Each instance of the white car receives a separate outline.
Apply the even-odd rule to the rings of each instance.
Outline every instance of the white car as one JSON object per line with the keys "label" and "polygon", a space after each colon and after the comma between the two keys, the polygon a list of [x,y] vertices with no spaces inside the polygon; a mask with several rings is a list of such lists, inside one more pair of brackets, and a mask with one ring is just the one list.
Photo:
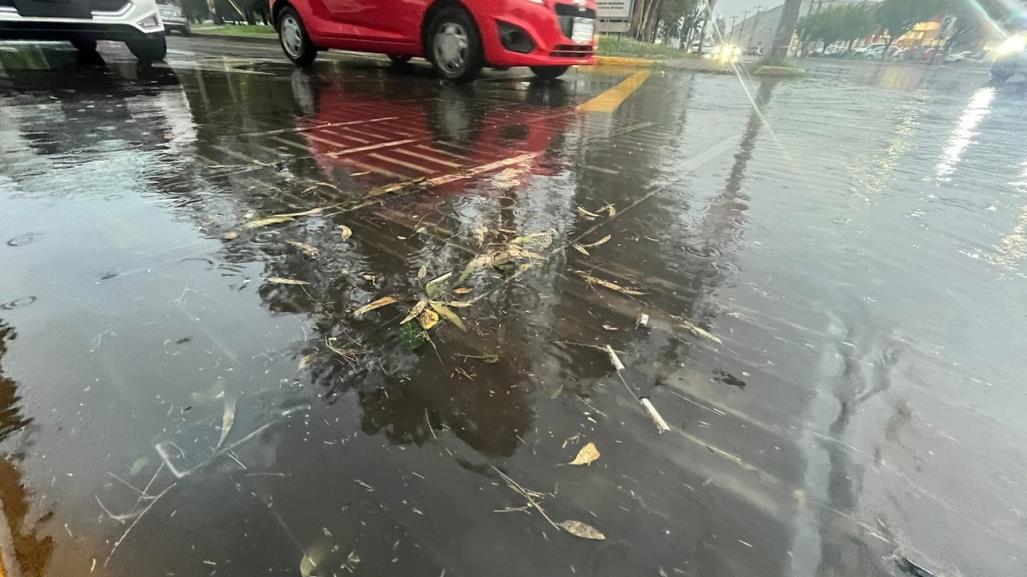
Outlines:
{"label": "white car", "polygon": [[189,22],[183,13],[179,0],[156,0],[158,12],[166,30],[169,33],[173,31],[186,35],[191,34],[191,27]]}
{"label": "white car", "polygon": [[165,29],[154,0],[0,0],[0,40],[11,40],[70,41],[80,52],[95,53],[98,40],[123,41],[139,61],[146,64],[164,59],[166,52]]}

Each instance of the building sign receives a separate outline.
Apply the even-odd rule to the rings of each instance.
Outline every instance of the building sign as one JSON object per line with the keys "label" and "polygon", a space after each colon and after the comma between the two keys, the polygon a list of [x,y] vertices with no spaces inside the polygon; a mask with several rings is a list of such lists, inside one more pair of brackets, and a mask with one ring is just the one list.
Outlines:
{"label": "building sign", "polygon": [[632,0],[598,0],[598,17],[602,19],[627,20],[631,18]]}

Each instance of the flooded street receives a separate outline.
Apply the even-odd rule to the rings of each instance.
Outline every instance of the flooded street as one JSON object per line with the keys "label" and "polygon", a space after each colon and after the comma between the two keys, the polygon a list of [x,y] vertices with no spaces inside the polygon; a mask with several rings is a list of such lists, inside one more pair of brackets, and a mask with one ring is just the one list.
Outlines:
{"label": "flooded street", "polygon": [[[0,493],[4,516],[0,545],[27,577],[205,575],[497,577],[552,576],[1014,576],[1027,571],[1027,353],[1027,96],[1021,86],[989,87],[986,68],[813,62],[806,77],[790,79],[605,68],[576,71],[548,84],[511,69],[464,87],[442,85],[423,64],[393,69],[372,58],[324,57],[310,73],[294,70],[273,44],[173,38],[167,65],[141,70],[122,47],[102,49],[106,62],[81,62],[71,47],[0,44]],[[629,77],[641,84],[621,105],[607,107],[603,95]],[[559,527],[571,519],[605,534],[605,541],[582,539]],[[589,465],[567,465],[590,442],[601,456]],[[650,402],[671,430],[662,434],[641,401]]]}

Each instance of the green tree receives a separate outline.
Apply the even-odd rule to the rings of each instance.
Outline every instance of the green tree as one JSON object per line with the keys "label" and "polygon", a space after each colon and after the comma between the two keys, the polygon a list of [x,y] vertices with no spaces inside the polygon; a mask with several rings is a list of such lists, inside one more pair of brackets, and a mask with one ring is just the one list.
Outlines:
{"label": "green tree", "polygon": [[998,24],[1010,16],[1014,6],[1007,1],[999,0],[948,0],[948,13],[955,18],[954,28],[945,45],[946,51],[958,45],[967,49],[976,49],[989,36],[997,35],[999,29]]}
{"label": "green tree", "polygon": [[884,0],[875,8],[874,17],[876,21],[887,34],[886,46],[882,54],[882,59],[886,58],[894,41],[908,32],[916,25],[932,18],[943,12],[947,7],[948,0]]}

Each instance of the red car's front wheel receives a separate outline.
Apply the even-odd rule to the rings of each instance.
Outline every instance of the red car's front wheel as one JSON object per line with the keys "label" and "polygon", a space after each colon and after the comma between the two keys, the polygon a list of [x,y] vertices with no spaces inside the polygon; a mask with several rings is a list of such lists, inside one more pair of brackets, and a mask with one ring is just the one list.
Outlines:
{"label": "red car's front wheel", "polygon": [[434,68],[439,75],[455,83],[467,83],[477,78],[484,64],[483,46],[478,31],[470,14],[462,8],[453,7],[443,9],[433,20],[428,43],[430,57]]}
{"label": "red car's front wheel", "polygon": [[295,64],[299,66],[308,66],[316,59],[317,50],[306,31],[301,19],[295,9],[290,6],[283,9],[279,15],[278,24],[278,30],[280,43],[287,57]]}

